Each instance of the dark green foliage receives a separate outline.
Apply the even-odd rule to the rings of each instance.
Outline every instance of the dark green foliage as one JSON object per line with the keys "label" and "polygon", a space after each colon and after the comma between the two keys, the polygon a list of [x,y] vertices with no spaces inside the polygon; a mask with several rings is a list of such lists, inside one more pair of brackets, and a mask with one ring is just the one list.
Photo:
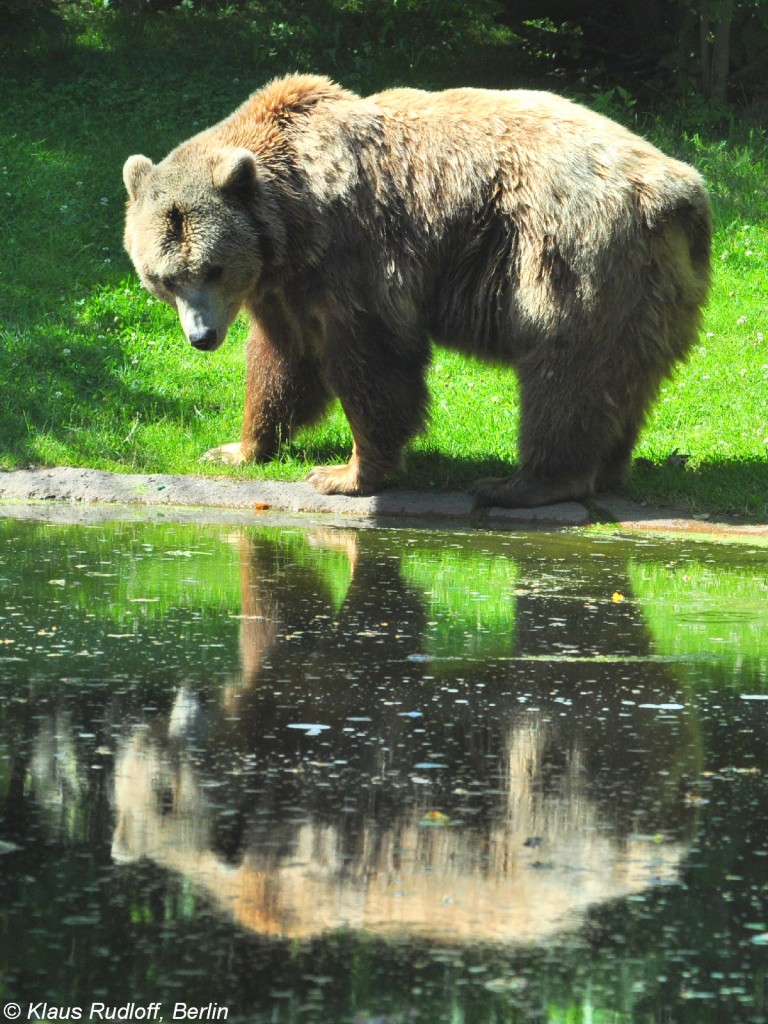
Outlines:
{"label": "dark green foliage", "polygon": [[65,27],[60,0],[0,0],[0,55],[12,49],[26,49],[61,35]]}
{"label": "dark green foliage", "polygon": [[764,94],[768,89],[768,6],[761,0],[629,0],[619,4],[609,0],[502,0],[499,21],[513,30],[532,50],[572,77],[582,75],[592,84],[620,82],[632,91],[658,97],[672,89],[679,92],[698,91],[708,100],[724,101]]}

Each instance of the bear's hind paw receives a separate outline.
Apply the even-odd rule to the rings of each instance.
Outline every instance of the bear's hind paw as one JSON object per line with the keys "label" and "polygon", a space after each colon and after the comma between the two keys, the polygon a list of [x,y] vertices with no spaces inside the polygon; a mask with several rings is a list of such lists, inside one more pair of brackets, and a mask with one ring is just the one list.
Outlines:
{"label": "bear's hind paw", "polygon": [[547,483],[524,479],[518,476],[505,478],[488,478],[477,481],[472,488],[476,506],[481,507],[497,506],[514,508],[523,507],[528,508],[587,497],[594,491],[591,484],[582,480],[569,480]]}

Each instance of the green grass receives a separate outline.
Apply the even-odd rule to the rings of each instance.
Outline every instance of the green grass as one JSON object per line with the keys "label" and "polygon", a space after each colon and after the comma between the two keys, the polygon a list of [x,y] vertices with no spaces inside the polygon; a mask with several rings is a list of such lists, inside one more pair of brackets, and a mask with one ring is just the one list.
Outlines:
{"label": "green grass", "polygon": [[[0,64],[0,378],[0,468],[75,464],[122,471],[221,473],[197,461],[206,448],[239,438],[244,382],[244,323],[237,324],[223,350],[210,357],[194,352],[185,341],[173,312],[143,293],[122,249],[123,201],[121,164],[132,151],[160,158],[177,142],[225,115],[251,91],[276,74],[296,69],[326,73],[362,92],[402,83],[431,87],[462,83],[506,87],[530,85],[531,72],[482,4],[472,5],[474,21],[466,27],[459,2],[382,4],[313,1],[299,16],[274,1],[260,5],[250,20],[184,15],[123,18],[101,13],[83,17],[57,45],[24,54],[8,44]],[[715,279],[701,346],[665,387],[636,451],[645,461],[627,486],[634,498],[760,518],[768,517],[768,223],[768,134],[733,119],[726,141],[699,131],[679,114],[641,120],[639,130],[705,172],[716,205]],[[513,374],[437,350],[431,375],[432,424],[409,450],[404,485],[461,489],[478,476],[500,473],[516,456],[517,392]],[[291,441],[275,463],[231,472],[246,475],[299,479],[314,463],[346,460],[352,438],[338,407],[322,424]],[[690,456],[684,467],[665,463],[674,450]]]}

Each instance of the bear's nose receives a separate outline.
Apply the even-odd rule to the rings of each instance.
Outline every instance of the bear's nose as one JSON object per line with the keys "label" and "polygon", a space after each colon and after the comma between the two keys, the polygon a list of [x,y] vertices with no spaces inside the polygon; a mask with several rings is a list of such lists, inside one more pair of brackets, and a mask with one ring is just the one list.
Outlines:
{"label": "bear's nose", "polygon": [[188,338],[192,346],[201,351],[209,351],[217,346],[218,338],[217,329],[208,327],[192,333]]}

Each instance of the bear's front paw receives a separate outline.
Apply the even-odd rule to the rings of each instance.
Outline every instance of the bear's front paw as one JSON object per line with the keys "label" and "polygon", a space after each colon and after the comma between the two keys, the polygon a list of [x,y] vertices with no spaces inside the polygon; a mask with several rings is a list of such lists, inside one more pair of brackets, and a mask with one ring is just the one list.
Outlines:
{"label": "bear's front paw", "polygon": [[311,470],[306,479],[321,493],[329,495],[338,494],[353,496],[359,496],[372,493],[372,488],[364,486],[355,467],[349,463],[345,465],[332,467],[316,467]]}
{"label": "bear's front paw", "polygon": [[234,466],[244,464],[247,460],[240,443],[238,442],[215,447],[207,451],[200,459],[201,462],[207,462],[216,463]]}

